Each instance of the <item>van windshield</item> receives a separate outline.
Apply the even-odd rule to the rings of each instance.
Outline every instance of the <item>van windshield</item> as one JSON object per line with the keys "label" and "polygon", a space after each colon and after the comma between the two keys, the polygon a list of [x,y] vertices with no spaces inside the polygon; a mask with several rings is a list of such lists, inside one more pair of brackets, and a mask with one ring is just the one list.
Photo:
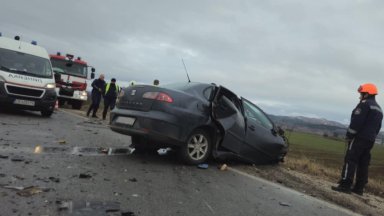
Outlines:
{"label": "van windshield", "polygon": [[47,59],[40,57],[24,53],[6,49],[0,48],[0,69],[7,72],[21,74],[38,77],[45,78],[52,78],[52,68],[49,59]]}
{"label": "van windshield", "polygon": [[54,72],[57,72],[63,74],[67,74],[80,77],[86,78],[87,76],[87,65],[75,63],[76,62],[72,62],[61,60],[51,58],[51,61]]}

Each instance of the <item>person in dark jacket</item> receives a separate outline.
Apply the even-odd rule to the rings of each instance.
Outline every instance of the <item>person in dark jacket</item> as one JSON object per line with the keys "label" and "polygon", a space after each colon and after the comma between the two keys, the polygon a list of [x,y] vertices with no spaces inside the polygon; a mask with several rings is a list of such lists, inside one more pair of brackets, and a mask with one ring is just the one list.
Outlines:
{"label": "person in dark jacket", "polygon": [[113,109],[114,109],[116,102],[117,97],[120,91],[120,87],[116,84],[116,79],[114,78],[112,78],[110,83],[107,84],[105,88],[104,102],[103,119],[104,120],[106,119],[106,115],[108,111],[109,107],[111,111]]}
{"label": "person in dark jacket", "polygon": [[[363,195],[364,188],[368,181],[368,169],[371,157],[370,152],[375,142],[377,134],[380,132],[383,116],[382,110],[374,98],[378,93],[376,86],[373,84],[368,83],[360,86],[358,91],[361,95],[360,98],[360,102],[353,111],[351,117],[351,121],[346,135],[346,139],[348,143],[348,149],[347,149],[344,161],[344,165],[342,169],[341,178],[337,187],[332,186],[333,190],[346,193],[355,193],[359,195]],[[351,189],[355,175],[356,177],[354,187]]]}
{"label": "person in dark jacket", "polygon": [[92,103],[87,112],[87,116],[89,116],[91,111],[93,111],[92,117],[97,118],[98,118],[96,114],[99,107],[99,106],[104,89],[106,84],[104,80],[104,75],[102,74],[100,74],[99,78],[93,81],[91,86],[93,86],[91,100],[92,98]]}

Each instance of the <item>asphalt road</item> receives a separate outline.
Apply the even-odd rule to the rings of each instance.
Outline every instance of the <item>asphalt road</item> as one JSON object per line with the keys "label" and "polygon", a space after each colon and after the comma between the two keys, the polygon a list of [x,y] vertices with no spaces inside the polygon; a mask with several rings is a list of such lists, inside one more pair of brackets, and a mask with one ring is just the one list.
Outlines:
{"label": "asphalt road", "polygon": [[[43,118],[37,112],[22,112],[0,111],[0,215],[107,215],[106,212],[111,215],[154,215],[293,215],[353,215],[353,213],[320,200],[240,172],[234,169],[223,171],[218,170],[215,163],[211,161],[209,169],[199,169],[193,166],[184,166],[174,154],[162,156],[155,154],[128,154],[125,149],[130,143],[130,137],[114,133],[103,123],[59,111],[49,119]],[[22,187],[36,186],[28,190],[20,188],[8,188],[13,186]]]}

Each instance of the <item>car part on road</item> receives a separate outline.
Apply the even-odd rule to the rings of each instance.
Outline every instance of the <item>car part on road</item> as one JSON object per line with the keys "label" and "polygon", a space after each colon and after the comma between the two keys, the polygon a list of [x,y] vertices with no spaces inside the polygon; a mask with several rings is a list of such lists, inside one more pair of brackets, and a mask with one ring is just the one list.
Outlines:
{"label": "car part on road", "polygon": [[209,165],[204,163],[205,164],[199,164],[196,166],[200,169],[208,169]]}

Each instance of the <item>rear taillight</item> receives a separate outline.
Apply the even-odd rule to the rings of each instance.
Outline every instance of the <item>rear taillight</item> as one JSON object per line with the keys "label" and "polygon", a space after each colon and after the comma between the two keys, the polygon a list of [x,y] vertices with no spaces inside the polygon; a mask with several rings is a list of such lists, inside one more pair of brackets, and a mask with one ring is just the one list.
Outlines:
{"label": "rear taillight", "polygon": [[159,100],[157,101],[162,101],[170,103],[174,102],[173,101],[173,100],[168,94],[160,92],[147,92],[143,94],[143,98],[150,99]]}

